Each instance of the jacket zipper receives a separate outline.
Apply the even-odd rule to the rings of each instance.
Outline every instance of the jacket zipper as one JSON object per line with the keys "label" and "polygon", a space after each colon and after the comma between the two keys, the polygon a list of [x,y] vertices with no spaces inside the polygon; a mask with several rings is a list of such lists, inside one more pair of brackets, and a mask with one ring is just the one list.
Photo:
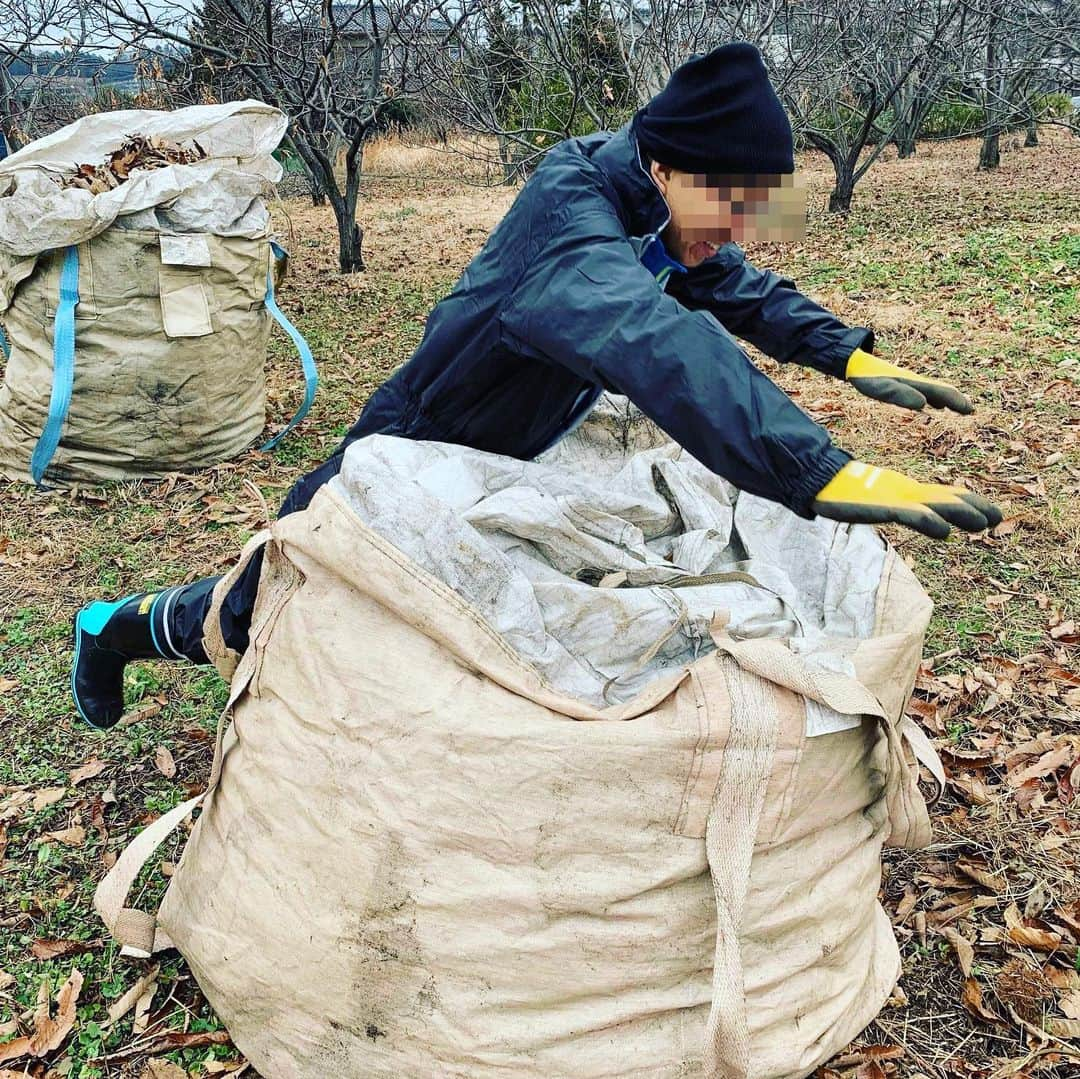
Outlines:
{"label": "jacket zipper", "polygon": [[653,242],[660,240],[660,235],[671,221],[671,213],[670,206],[662,192],[657,187],[651,175],[644,167],[640,154],[640,148],[636,138],[632,133],[629,137],[633,140],[636,160],[638,167],[655,189],[665,208],[667,215],[662,225],[655,231],[646,235],[641,250],[641,255]]}

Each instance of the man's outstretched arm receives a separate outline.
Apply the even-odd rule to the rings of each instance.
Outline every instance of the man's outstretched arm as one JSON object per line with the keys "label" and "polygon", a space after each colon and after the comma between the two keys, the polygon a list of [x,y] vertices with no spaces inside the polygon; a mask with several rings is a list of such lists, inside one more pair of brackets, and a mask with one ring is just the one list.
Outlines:
{"label": "man's outstretched arm", "polygon": [[749,264],[737,243],[725,245],[716,255],[686,273],[673,276],[668,290],[688,308],[709,311],[730,331],[780,362],[795,362],[846,380],[862,395],[910,409],[945,408],[967,415],[974,409],[965,395],[948,384],[891,364],[873,355],[874,331],[864,327],[849,327],[827,310],[801,293],[791,280]]}
{"label": "man's outstretched arm", "polygon": [[[848,504],[859,500],[845,489],[843,498],[822,502],[818,497],[853,463],[850,456],[832,444],[830,436],[757,369],[718,322],[701,311],[690,311],[659,289],[651,275],[637,261],[626,239],[614,235],[602,214],[591,220],[579,217],[572,237],[555,236],[523,277],[500,318],[510,346],[541,361],[566,366],[582,377],[628,397],[650,418],[705,465],[742,489],[782,504],[808,518],[819,512],[839,520],[897,520],[911,525],[911,515],[886,509],[870,517],[864,501],[847,517]],[[963,527],[987,527],[970,516],[953,522]],[[918,499],[920,485],[913,484],[904,500]]]}
{"label": "man's outstretched arm", "polygon": [[867,327],[850,327],[819,304],[802,294],[792,281],[768,270],[761,270],[746,261],[742,248],[730,242],[699,266],[671,277],[668,290],[686,308],[709,311],[729,332],[751,343],[765,354],[781,362],[795,362],[844,379],[847,362],[857,348],[872,353],[875,333]]}

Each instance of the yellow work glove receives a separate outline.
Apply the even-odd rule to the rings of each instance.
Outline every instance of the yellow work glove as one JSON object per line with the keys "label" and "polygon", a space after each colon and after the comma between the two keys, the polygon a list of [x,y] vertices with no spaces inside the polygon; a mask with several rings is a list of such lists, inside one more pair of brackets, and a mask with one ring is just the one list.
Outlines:
{"label": "yellow work glove", "polygon": [[849,358],[844,378],[865,396],[913,410],[920,410],[926,405],[935,408],[946,408],[965,415],[973,412],[972,403],[965,395],[947,383],[898,367],[860,349],[856,349]]}
{"label": "yellow work glove", "polygon": [[819,493],[812,506],[813,511],[821,516],[838,521],[875,524],[898,523],[936,539],[944,539],[949,533],[951,524],[973,533],[995,527],[1002,519],[1002,513],[984,498],[960,487],[922,483],[894,471],[875,467],[859,461],[850,461]]}

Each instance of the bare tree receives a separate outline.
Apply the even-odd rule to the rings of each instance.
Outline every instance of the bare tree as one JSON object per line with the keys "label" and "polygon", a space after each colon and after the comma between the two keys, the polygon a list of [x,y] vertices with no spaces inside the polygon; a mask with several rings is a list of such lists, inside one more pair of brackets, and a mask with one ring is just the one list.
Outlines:
{"label": "bare tree", "polygon": [[1053,118],[1039,115],[1038,98],[1055,87],[1055,80],[1075,79],[1080,37],[1080,5],[1073,0],[968,0],[965,6],[966,32],[957,44],[957,62],[963,81],[980,105],[983,115],[982,140],[978,164],[979,169],[994,169],[1000,164],[1000,138],[1010,127],[1023,124],[1027,129],[1027,145],[1037,144],[1037,126],[1040,121],[1053,122]]}
{"label": "bare tree", "polygon": [[[459,13],[453,49],[425,58],[424,68],[428,75],[422,90],[427,110],[441,115],[449,126],[492,139],[503,181],[508,182],[527,174],[541,155],[563,138],[620,125],[636,103],[632,81],[620,49],[620,29],[606,0],[578,0],[570,5],[559,0],[521,0],[513,5],[497,0],[446,0],[446,18],[451,6]],[[475,145],[474,156],[485,156],[481,143]]]}
{"label": "bare tree", "polygon": [[86,6],[78,0],[0,0],[0,131],[11,149],[17,149],[31,138],[73,117],[78,112],[76,95],[73,90],[75,67],[87,44]]}
{"label": "bare tree", "polygon": [[399,101],[414,93],[425,75],[417,63],[431,37],[445,43],[453,34],[455,24],[438,14],[435,0],[371,0],[349,4],[320,0],[214,0],[214,37],[198,33],[203,9],[201,0],[180,0],[166,8],[151,5],[145,0],[99,0],[112,32],[134,38],[145,49],[154,50],[166,43],[184,48],[215,67],[219,76],[227,72],[263,100],[288,114],[290,140],[333,207],[338,228],[341,272],[363,270],[362,231],[356,219],[364,146]]}
{"label": "bare tree", "polygon": [[[451,9],[459,15],[456,49],[424,65],[430,74],[424,86],[427,108],[442,113],[452,126],[492,139],[503,180],[508,182],[526,174],[549,148],[566,137],[617,127],[664,86],[672,70],[689,57],[731,40],[765,41],[786,6],[786,0],[745,0],[723,4],[691,0],[514,0],[443,0],[447,17]],[[485,156],[477,146],[473,156]]]}
{"label": "bare tree", "polygon": [[[908,49],[886,52],[879,62],[890,81],[899,84],[891,107],[892,139],[897,148],[899,158],[906,159],[915,156],[917,137],[934,106],[941,101],[947,88],[956,79],[956,70],[952,62],[952,48],[956,39],[964,37],[964,11],[962,5],[955,20],[947,24],[942,33],[929,33],[935,14],[926,4],[916,4],[901,32],[909,38]],[[912,50],[926,48],[925,62],[916,65],[904,79],[903,69]]]}
{"label": "bare tree", "polygon": [[782,49],[793,5],[790,0],[630,0],[605,0],[619,29],[619,42],[625,57],[625,66],[635,88],[638,104],[643,104],[663,87],[672,71],[692,55],[707,53],[717,46],[736,41],[751,42],[767,55]]}
{"label": "bare tree", "polygon": [[912,80],[924,78],[933,64],[938,48],[960,11],[963,0],[918,0],[902,5],[881,0],[844,0],[824,8],[803,6],[789,20],[785,55],[780,62],[787,74],[780,80],[781,92],[801,138],[827,155],[835,172],[835,185],[829,199],[830,212],[848,212],[855,186],[904,125],[905,111],[902,93]]}

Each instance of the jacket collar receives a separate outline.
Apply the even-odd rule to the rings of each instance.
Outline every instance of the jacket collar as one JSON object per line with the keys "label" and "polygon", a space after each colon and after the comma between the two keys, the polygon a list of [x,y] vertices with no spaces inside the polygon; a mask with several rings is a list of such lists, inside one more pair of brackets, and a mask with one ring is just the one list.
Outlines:
{"label": "jacket collar", "polygon": [[640,237],[654,236],[660,233],[670,220],[670,209],[645,168],[637,142],[628,123],[612,135],[593,154],[592,160],[605,174],[617,193],[629,235]]}

